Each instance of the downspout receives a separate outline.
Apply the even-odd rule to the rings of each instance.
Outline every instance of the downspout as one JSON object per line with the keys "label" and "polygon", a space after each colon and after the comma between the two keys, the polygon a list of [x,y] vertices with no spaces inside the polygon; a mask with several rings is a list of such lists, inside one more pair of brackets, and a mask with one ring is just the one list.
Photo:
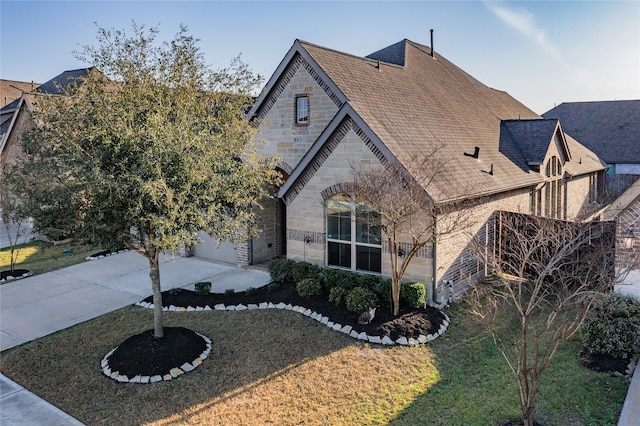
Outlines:
{"label": "downspout", "polygon": [[436,266],[437,268],[436,255],[436,245],[435,240],[432,244],[432,302],[435,307],[439,307],[442,305],[442,301],[438,301],[437,295]]}
{"label": "downspout", "polygon": [[436,231],[436,227],[437,223],[435,214],[433,220],[434,220],[432,232],[432,294],[432,301],[435,307],[442,307],[442,301],[438,301],[437,294],[437,250]]}

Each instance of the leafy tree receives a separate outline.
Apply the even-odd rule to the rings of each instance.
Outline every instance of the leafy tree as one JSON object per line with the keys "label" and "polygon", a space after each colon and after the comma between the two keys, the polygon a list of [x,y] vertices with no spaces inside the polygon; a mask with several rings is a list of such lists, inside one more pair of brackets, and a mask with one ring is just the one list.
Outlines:
{"label": "leafy tree", "polygon": [[[411,262],[419,252],[430,244],[434,244],[445,236],[464,232],[473,224],[469,201],[451,201],[447,203],[436,203],[429,195],[430,188],[437,177],[446,171],[446,161],[441,159],[442,146],[435,146],[420,159],[401,166],[399,163],[389,163],[375,167],[352,167],[352,178],[353,190],[357,198],[376,208],[377,215],[369,215],[371,227],[382,226],[382,236],[370,235],[374,238],[381,238],[389,254],[392,284],[391,293],[392,310],[394,315],[399,315],[400,305],[401,282]],[[420,176],[420,182],[415,177]]]}
{"label": "leafy tree", "polygon": [[9,255],[9,271],[14,272],[16,263],[20,250],[18,247],[21,243],[27,242],[31,234],[32,229],[30,223],[30,213],[28,205],[19,195],[19,189],[15,186],[20,184],[21,180],[12,175],[13,169],[12,164],[2,164],[0,171],[0,181],[3,183],[0,186],[0,216],[8,239]]}
{"label": "leafy tree", "polygon": [[268,184],[276,183],[275,160],[267,161],[256,154],[254,138],[255,128],[246,120],[245,111],[252,101],[252,93],[261,82],[238,57],[227,68],[213,71],[206,64],[195,39],[183,25],[171,41],[160,43],[156,40],[159,31],[134,24],[130,34],[122,30],[98,30],[98,46],[84,46],[75,56],[95,67],[81,83],[69,86],[63,96],[40,97],[36,109],[37,128],[25,138],[24,145],[27,155],[21,166],[34,185],[34,198],[50,198],[33,213],[39,229],[49,226],[71,231],[74,237],[87,239],[106,248],[126,246],[146,257],[149,262],[154,304],[154,335],[163,338],[159,253],[196,245],[196,232],[204,229],[213,237],[235,241],[255,234],[254,208],[259,208],[261,199],[268,196]]}
{"label": "leafy tree", "polygon": [[540,379],[550,364],[559,345],[573,335],[579,328],[597,295],[611,289],[615,280],[615,224],[607,222],[576,223],[506,212],[498,212],[495,219],[496,239],[494,249],[487,249],[485,241],[476,244],[478,257],[496,272],[490,279],[475,284],[469,300],[471,311],[493,334],[494,342],[517,380],[524,425],[533,426],[533,412]]}

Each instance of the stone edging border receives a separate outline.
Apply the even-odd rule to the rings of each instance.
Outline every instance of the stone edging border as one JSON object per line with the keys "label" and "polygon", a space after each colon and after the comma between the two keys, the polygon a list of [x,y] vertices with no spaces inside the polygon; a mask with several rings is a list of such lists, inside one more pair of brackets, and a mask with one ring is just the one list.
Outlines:
{"label": "stone edging border", "polygon": [[112,371],[109,365],[109,359],[119,346],[113,349],[105,355],[101,362],[101,369],[104,375],[118,382],[125,383],[138,383],[143,384],[154,383],[162,381],[169,381],[174,379],[185,373],[193,370],[201,364],[209,355],[212,347],[211,341],[208,337],[196,332],[206,343],[206,349],[194,360],[190,363],[185,363],[179,367],[172,368],[169,373],[163,375],[145,376],[137,375],[132,378],[122,375],[120,375],[118,371]]}
{"label": "stone edging border", "polygon": [[19,276],[12,276],[10,275],[5,278],[1,279],[0,282],[1,283],[13,281],[20,279],[29,277],[33,275],[34,274],[33,271],[30,270]]}
{"label": "stone edging border", "polygon": [[[402,336],[394,341],[388,336],[372,336],[368,335],[364,332],[358,333],[348,325],[343,325],[329,321],[329,318],[309,309],[299,306],[294,306],[281,302],[277,304],[270,302],[263,302],[258,305],[254,304],[242,305],[233,305],[227,306],[220,304],[215,305],[213,309],[208,305],[204,307],[177,307],[173,305],[163,307],[163,311],[187,312],[216,310],[221,311],[236,311],[266,309],[277,309],[294,311],[311,318],[331,328],[335,331],[341,332],[353,338],[371,343],[380,344],[390,346],[395,345],[412,346],[420,344],[424,344],[435,339],[444,333],[450,323],[449,317],[443,313],[445,318],[437,332],[433,334],[426,335],[421,335],[416,339]],[[154,304],[146,302],[137,302],[135,305],[145,308],[154,309]]]}
{"label": "stone edging border", "polygon": [[85,260],[90,261],[96,260],[113,255],[130,251],[129,249],[120,249],[122,250],[113,251],[103,255],[102,254],[97,256],[89,256],[85,257]]}

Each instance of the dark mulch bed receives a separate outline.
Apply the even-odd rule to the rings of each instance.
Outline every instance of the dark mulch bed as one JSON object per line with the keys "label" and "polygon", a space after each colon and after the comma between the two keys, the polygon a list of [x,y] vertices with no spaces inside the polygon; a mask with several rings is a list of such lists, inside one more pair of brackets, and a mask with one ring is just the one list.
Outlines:
{"label": "dark mulch bed", "polygon": [[164,375],[169,373],[172,368],[178,367],[186,363],[190,363],[201,355],[206,350],[206,342],[197,333],[182,327],[164,327],[164,338],[160,339],[155,338],[153,330],[148,330],[140,334],[131,337],[124,341],[113,353],[109,359],[109,366],[112,371],[116,371],[130,379],[138,375],[145,376]]}
{"label": "dark mulch bed", "polygon": [[[386,335],[395,340],[402,336],[409,338],[436,333],[445,318],[444,314],[435,308],[429,307],[415,309],[403,307],[398,317],[393,316],[388,303],[378,307],[373,322],[364,326],[357,323],[359,313],[348,312],[345,307],[333,304],[323,297],[309,298],[300,298],[292,284],[280,284],[277,288],[266,286],[246,292],[227,294],[211,293],[204,295],[198,294],[193,291],[180,289],[162,292],[163,306],[190,307],[213,307],[219,303],[226,306],[256,304],[266,302],[291,304],[305,307],[329,318],[332,322],[351,326],[359,333],[363,331],[369,335],[378,336]],[[130,379],[138,375],[145,376],[163,375],[168,373],[171,369],[192,361],[204,351],[206,344],[200,336],[189,330],[182,328],[165,328],[165,335],[163,339],[155,339],[153,329],[129,338],[116,349],[109,359],[109,367]],[[152,303],[151,295],[143,301]]]}
{"label": "dark mulch bed", "polygon": [[612,374],[616,373],[624,374],[630,361],[630,358],[616,358],[608,355],[600,354],[594,354],[585,349],[580,352],[580,360],[583,366],[595,371]]}
{"label": "dark mulch bed", "polygon": [[24,275],[30,273],[31,271],[24,269],[15,269],[12,271],[8,270],[0,272],[0,280],[5,280],[6,278],[11,276],[15,279],[20,278]]}
{"label": "dark mulch bed", "polygon": [[[350,326],[359,333],[363,331],[372,336],[388,336],[395,341],[401,336],[417,338],[421,335],[427,335],[436,333],[445,318],[443,313],[437,309],[428,306],[424,308],[415,308],[402,307],[399,317],[394,317],[388,303],[384,303],[377,308],[374,319],[371,324],[361,325],[357,322],[359,313],[349,312],[344,306],[331,303],[325,297],[304,298],[299,296],[292,284],[281,284],[274,290],[266,286],[248,292],[239,292],[231,294],[210,293],[206,295],[200,295],[188,290],[181,290],[177,292],[167,291],[162,293],[163,301],[163,307],[173,305],[177,307],[203,307],[207,305],[212,308],[219,303],[226,306],[244,304],[259,304],[263,302],[282,303],[302,306],[329,318],[332,322]],[[153,303],[151,295],[143,301]]]}
{"label": "dark mulch bed", "polygon": [[[524,421],[521,419],[517,419],[519,420],[511,420],[503,424],[502,426],[522,426],[524,425]],[[534,426],[545,426],[544,424],[540,423],[539,423],[534,420],[533,423]]]}

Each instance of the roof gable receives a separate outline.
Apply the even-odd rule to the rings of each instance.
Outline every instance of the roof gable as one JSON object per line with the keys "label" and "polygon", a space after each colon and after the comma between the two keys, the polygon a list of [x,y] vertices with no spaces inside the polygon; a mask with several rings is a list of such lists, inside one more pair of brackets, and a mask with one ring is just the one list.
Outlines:
{"label": "roof gable", "polygon": [[[349,110],[349,117],[358,117],[369,138],[375,140],[419,182],[437,203],[462,197],[493,194],[537,184],[544,178],[527,163],[542,162],[556,133],[568,159],[579,142],[568,143],[557,120],[545,120],[506,93],[486,86],[441,56],[433,55],[430,48],[406,39],[364,57],[356,56],[297,40],[286,55],[249,114],[251,118],[261,118],[263,108],[269,108],[292,64],[302,59],[341,103],[339,113]],[[410,170],[412,164],[428,164],[429,153],[439,145],[437,162],[447,164],[447,171],[429,182],[420,169]],[[303,171],[321,151],[329,137],[323,133],[298,165]],[[501,124],[519,119],[527,124]],[[521,137],[527,126],[534,134]],[[576,167],[576,173],[585,172],[586,167]],[[599,171],[604,166],[598,161]]]}
{"label": "roof gable", "polygon": [[331,98],[338,107],[348,101],[344,94],[325,73],[322,69],[308,53],[300,40],[296,40],[276,69],[247,115],[248,119],[263,118],[275,102],[278,96],[286,86],[288,82],[300,66],[304,67]]}
{"label": "roof gable", "polygon": [[404,67],[405,63],[405,47],[408,40],[406,39],[375,52],[371,54],[366,56],[368,58],[378,60],[386,63],[399,65]]}
{"label": "roof gable", "polygon": [[[538,165],[542,164],[553,140],[555,135],[558,135],[561,146],[560,148],[566,160],[570,160],[571,156],[557,119],[535,119],[531,120],[506,120],[501,122],[500,143],[501,149],[508,147],[517,149],[520,153],[527,165]],[[511,153],[512,161],[518,161],[521,159]]]}

